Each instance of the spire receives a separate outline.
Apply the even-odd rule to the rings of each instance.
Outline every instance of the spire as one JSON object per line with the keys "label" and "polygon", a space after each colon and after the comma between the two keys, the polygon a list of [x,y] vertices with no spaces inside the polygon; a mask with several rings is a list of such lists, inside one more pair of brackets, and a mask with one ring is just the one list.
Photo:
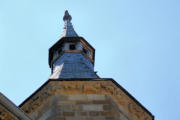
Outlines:
{"label": "spire", "polygon": [[59,41],[54,44],[49,50],[49,64],[51,69],[52,75],[51,73],[50,79],[67,78],[99,78],[95,71],[94,70],[94,63],[95,49],[83,38],[78,36],[74,30],[74,29],[71,22],[72,18],[66,9],[63,19],[64,23],[64,30],[62,35]]}
{"label": "spire", "polygon": [[64,37],[78,37],[77,33],[75,31],[71,22],[72,18],[70,14],[69,14],[67,10],[66,10],[63,18],[64,22],[64,30],[61,36],[61,38]]}

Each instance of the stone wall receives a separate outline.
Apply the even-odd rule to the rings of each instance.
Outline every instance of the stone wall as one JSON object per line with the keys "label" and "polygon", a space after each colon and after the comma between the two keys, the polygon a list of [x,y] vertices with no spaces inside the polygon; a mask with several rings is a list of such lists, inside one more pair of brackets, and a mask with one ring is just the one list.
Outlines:
{"label": "stone wall", "polygon": [[13,103],[5,96],[0,92],[0,120],[31,120],[29,116],[25,114],[25,112],[23,111]]}
{"label": "stone wall", "polygon": [[[85,119],[90,119],[115,120],[152,120],[154,119],[151,113],[148,111],[125,90],[111,79],[84,79],[78,80],[72,79],[67,80],[60,79],[62,80],[50,80],[44,84],[44,85],[31,96],[19,106],[30,116],[35,120],[47,120],[52,119],[56,120],[63,119],[80,119],[78,118]],[[108,109],[105,107],[109,106]],[[56,110],[58,113],[57,115]]]}
{"label": "stone wall", "polygon": [[91,94],[93,95],[60,95],[52,97],[51,100],[47,101],[47,103],[42,106],[34,113],[33,112],[32,118],[35,120],[129,120],[128,117],[123,114],[122,111],[121,112],[116,104],[112,102],[111,98],[105,95],[97,95]]}
{"label": "stone wall", "polygon": [[0,120],[20,120],[18,118],[5,108],[4,106],[0,105]]}

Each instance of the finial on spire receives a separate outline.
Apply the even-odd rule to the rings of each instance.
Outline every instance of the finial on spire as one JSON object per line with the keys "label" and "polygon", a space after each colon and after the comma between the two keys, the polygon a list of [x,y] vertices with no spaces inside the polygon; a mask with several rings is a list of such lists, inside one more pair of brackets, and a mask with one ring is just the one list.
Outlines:
{"label": "finial on spire", "polygon": [[71,22],[72,17],[71,16],[66,9],[63,19],[64,21],[64,30],[61,37],[78,37],[77,33],[75,31]]}
{"label": "finial on spire", "polygon": [[67,20],[71,21],[72,17],[71,16],[68,12],[68,10],[66,10],[63,18],[64,21]]}

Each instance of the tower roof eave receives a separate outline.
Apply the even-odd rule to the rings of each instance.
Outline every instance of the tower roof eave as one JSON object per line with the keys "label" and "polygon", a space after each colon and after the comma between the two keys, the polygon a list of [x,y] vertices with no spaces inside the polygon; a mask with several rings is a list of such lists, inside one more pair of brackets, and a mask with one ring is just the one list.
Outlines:
{"label": "tower roof eave", "polygon": [[[60,46],[63,42],[67,41],[65,42],[69,41],[70,42],[75,41],[73,42],[78,41],[76,42],[80,41],[78,42],[83,42],[91,48],[92,48],[93,52],[95,52],[95,49],[82,37],[78,37],[80,36],[76,37],[63,37],[58,40],[54,45],[51,45],[53,46],[49,48],[49,58],[48,62],[50,67],[51,67],[51,62],[53,55],[52,57],[53,53],[53,50],[55,50],[59,48],[59,44]],[[93,57],[93,61],[95,58],[95,54]]]}

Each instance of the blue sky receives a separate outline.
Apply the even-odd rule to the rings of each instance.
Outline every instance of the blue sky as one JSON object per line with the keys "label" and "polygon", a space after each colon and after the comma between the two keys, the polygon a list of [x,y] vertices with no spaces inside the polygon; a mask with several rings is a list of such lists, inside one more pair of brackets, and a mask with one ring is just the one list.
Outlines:
{"label": "blue sky", "polygon": [[67,9],[72,16],[72,22],[77,33],[85,38],[96,50],[95,71],[98,71],[98,75],[103,78],[113,78],[128,91],[154,115],[156,120],[179,120],[180,114],[180,86],[180,13],[180,0],[93,0],[38,0],[0,0],[0,76],[0,91],[16,104],[18,105],[29,96],[46,81],[47,81],[50,74],[50,69],[48,65],[48,49],[59,39],[62,32],[64,24],[62,18],[65,10]]}

